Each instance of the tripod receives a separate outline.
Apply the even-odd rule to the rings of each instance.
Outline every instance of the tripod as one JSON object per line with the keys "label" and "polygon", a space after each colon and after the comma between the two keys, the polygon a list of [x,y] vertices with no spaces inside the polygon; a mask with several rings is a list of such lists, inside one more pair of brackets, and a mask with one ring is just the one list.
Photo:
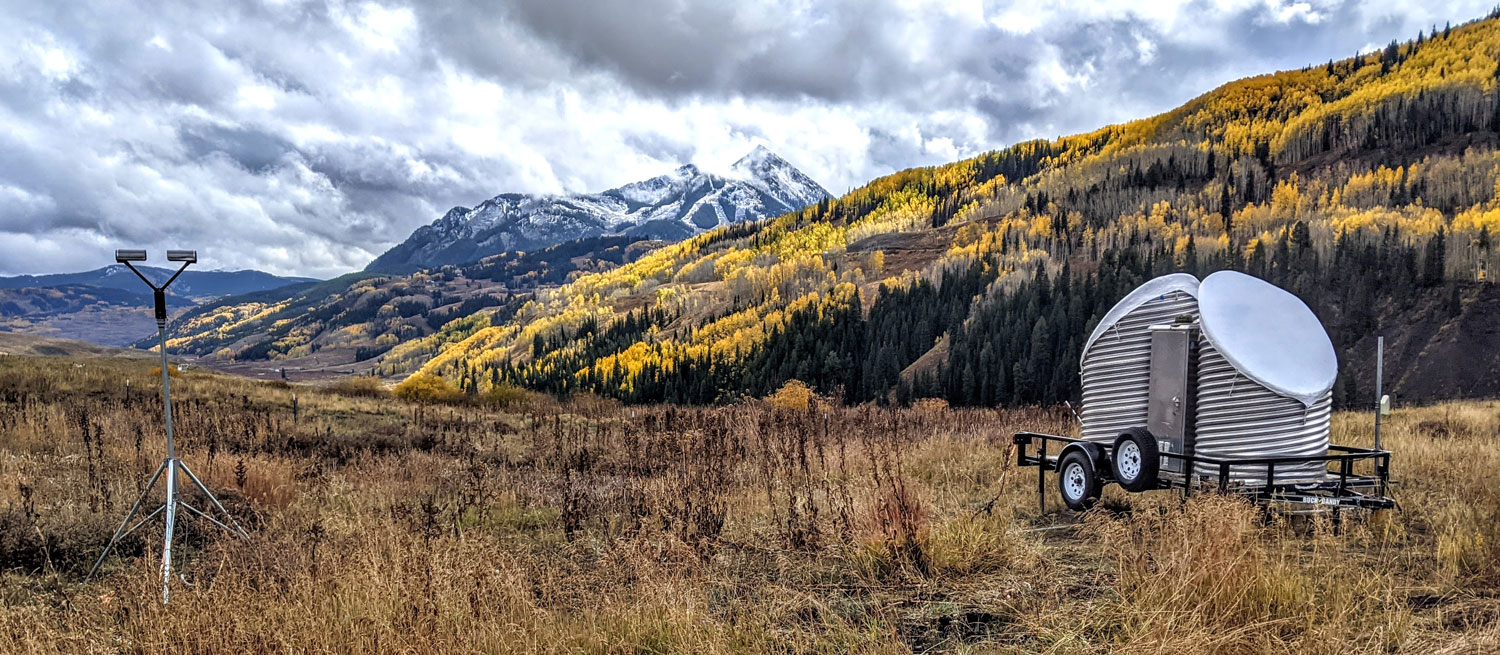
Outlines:
{"label": "tripod", "polygon": [[[244,539],[248,535],[186,464],[176,456],[175,448],[167,350],[165,291],[189,265],[196,262],[196,251],[168,251],[168,261],[184,262],[167,282],[159,286],[154,284],[132,265],[132,261],[143,261],[147,258],[144,250],[117,250],[116,261],[124,264],[154,291],[155,317],[159,330],[162,379],[162,393],[166,431],[167,455],[129,511],[89,573],[91,578],[119,541],[159,515],[165,513],[165,535],[162,556],[162,591],[163,605],[169,602],[172,561],[172,545],[177,512],[180,507]],[[185,475],[227,521],[227,525],[182,500],[178,488],[178,472]],[[148,495],[162,477],[165,472],[165,500],[162,505],[133,525],[131,521],[140,510]]]}

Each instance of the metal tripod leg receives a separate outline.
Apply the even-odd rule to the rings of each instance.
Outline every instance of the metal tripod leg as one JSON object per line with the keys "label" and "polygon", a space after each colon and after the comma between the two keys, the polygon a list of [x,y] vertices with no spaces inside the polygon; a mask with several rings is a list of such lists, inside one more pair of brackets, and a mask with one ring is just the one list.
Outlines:
{"label": "metal tripod leg", "polygon": [[124,533],[120,538],[123,539],[130,534],[153,519],[165,510],[165,505],[160,506],[146,517],[142,519]]}
{"label": "metal tripod leg", "polygon": [[[165,530],[161,566],[163,586],[162,591],[163,604],[169,602],[172,567],[172,548],[178,506],[242,538],[248,538],[248,534],[233,518],[217,499],[182,460],[169,456],[158,468],[129,511],[89,573],[90,578],[95,574],[109,554],[120,540],[160,514],[165,513]],[[178,474],[179,470],[188,477],[196,488],[203,493],[229,524],[222,522],[182,501],[178,492]],[[131,523],[151,491],[160,480],[165,471],[166,498],[163,504],[149,515],[133,525]]]}
{"label": "metal tripod leg", "polygon": [[169,460],[164,460],[158,468],[133,505],[90,571],[86,579],[91,578],[120,539],[128,532],[127,528],[143,502],[167,466]]}
{"label": "metal tripod leg", "polygon": [[191,513],[231,533],[237,534],[234,529],[189,504],[185,502],[179,501],[181,508],[187,510]]}
{"label": "metal tripod leg", "polygon": [[[194,484],[208,499],[212,504],[227,520],[233,527],[232,531],[242,538],[248,538],[248,534],[233,518],[217,499],[197,477],[184,462],[178,459],[178,465]],[[207,518],[207,514],[199,513]],[[222,523],[214,521],[223,527]]]}

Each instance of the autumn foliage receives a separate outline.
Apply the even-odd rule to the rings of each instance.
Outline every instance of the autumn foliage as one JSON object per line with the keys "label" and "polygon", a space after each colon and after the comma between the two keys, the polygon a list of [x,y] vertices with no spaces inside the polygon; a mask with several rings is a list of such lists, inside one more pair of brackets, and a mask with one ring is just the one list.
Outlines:
{"label": "autumn foliage", "polygon": [[[1373,306],[1393,302],[1389,311],[1413,311],[1405,304],[1441,293],[1447,308],[1462,308],[1463,285],[1482,267],[1500,271],[1500,255],[1492,245],[1500,226],[1500,131],[1500,24],[1482,20],[1349,59],[1232,82],[1165,114],[1051,141],[1031,141],[944,166],[900,171],[829,201],[757,223],[728,226],[666,247],[610,270],[585,274],[556,289],[540,291],[508,321],[478,328],[438,351],[421,369],[477,391],[508,383],[559,394],[585,390],[636,402],[711,403],[771,394],[792,378],[851,402],[940,397],[954,404],[1053,403],[1076,394],[1076,363],[1082,338],[1110,304],[1146,277],[1173,271],[1243,270],[1289,288],[1315,307],[1338,339],[1372,330]],[[891,246],[914,252],[892,267]],[[927,364],[907,370],[931,350]]]}
{"label": "autumn foliage", "polygon": [[383,376],[430,372],[475,397],[504,384],[559,395],[586,391],[630,402],[722,403],[770,395],[792,378],[846,402],[904,402],[938,396],[955,405],[1052,403],[1076,395],[1076,362],[1085,334],[1114,301],[1147,277],[1174,271],[1238,270],[1271,280],[1304,298],[1331,329],[1343,360],[1365,369],[1370,349],[1355,346],[1388,316],[1438,324],[1457,317],[1483,293],[1473,283],[1483,271],[1500,271],[1500,22],[1485,20],[1439,30],[1352,57],[1230,82],[1164,114],[1062,138],[1024,142],[949,164],[894,172],[833,199],[755,223],[731,225],[662,247],[633,249],[627,237],[608,237],[408,275],[368,275],[318,285],[291,300],[224,303],[193,314],[173,335],[172,348],[239,359],[351,357]]}
{"label": "autumn foliage", "polygon": [[786,382],[770,399],[772,405],[778,409],[790,411],[809,411],[814,393],[803,383],[799,380],[793,379]]}
{"label": "autumn foliage", "polygon": [[464,398],[463,393],[438,376],[419,372],[409,377],[397,385],[394,390],[394,394],[401,399],[422,404],[447,403],[456,402]]}

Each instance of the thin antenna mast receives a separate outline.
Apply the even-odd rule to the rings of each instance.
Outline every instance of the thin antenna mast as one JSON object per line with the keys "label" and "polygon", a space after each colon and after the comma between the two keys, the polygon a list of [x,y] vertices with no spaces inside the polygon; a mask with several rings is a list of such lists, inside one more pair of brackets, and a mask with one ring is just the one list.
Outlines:
{"label": "thin antenna mast", "polygon": [[1375,395],[1376,399],[1374,435],[1374,450],[1381,450],[1381,430],[1382,414],[1385,410],[1385,402],[1382,389],[1383,377],[1383,348],[1384,340],[1383,336],[1377,336],[1377,362]]}

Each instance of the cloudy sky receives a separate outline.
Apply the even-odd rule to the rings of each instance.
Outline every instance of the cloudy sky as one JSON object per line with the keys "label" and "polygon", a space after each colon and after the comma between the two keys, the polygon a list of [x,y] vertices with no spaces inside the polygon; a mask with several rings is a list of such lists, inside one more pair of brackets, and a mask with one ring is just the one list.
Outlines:
{"label": "cloudy sky", "polygon": [[1456,23],[1484,14],[1496,1],[1302,2],[1227,0],[1026,3],[894,0],[727,2],[719,0],[567,0],[352,2],[235,2],[0,0],[0,188],[0,275],[86,270],[109,262],[113,247],[198,247],[205,267],[333,277],[355,269],[454,205],[470,206],[501,192],[559,193],[603,190],[692,162],[709,169],[724,167],[759,143],[780,154],[837,194],[896,169],[948,161],[1030,138],[1054,137],[1167,110],[1228,80],[1348,56],[1451,20]]}

